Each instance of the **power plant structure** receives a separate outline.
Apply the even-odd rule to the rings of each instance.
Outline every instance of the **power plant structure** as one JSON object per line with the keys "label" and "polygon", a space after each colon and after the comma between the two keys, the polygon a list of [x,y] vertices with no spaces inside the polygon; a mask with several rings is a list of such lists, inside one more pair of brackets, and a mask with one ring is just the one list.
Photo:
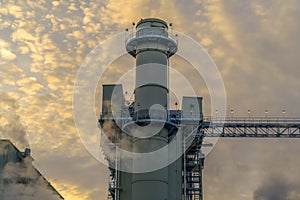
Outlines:
{"label": "power plant structure", "polygon": [[65,200],[59,193],[43,175],[34,167],[32,163],[35,160],[30,156],[31,151],[28,147],[22,153],[10,140],[0,139],[0,200],[25,199],[38,199]]}
{"label": "power plant structure", "polygon": [[[136,74],[134,96],[134,101],[128,105],[124,97],[122,85],[118,84],[103,85],[102,102],[102,111],[99,121],[102,130],[101,147],[109,165],[110,172],[109,199],[116,200],[203,200],[202,172],[204,165],[204,155],[201,150],[204,137],[255,137],[300,138],[300,119],[278,118],[252,118],[248,117],[242,118],[225,118],[225,121],[202,116],[202,97],[183,97],[181,110],[171,110],[169,104],[169,58],[176,53],[178,47],[177,40],[168,29],[168,25],[164,20],[153,18],[142,19],[137,23],[134,31],[130,34],[125,43],[127,52],[136,59]],[[135,156],[128,156],[123,152],[131,153]],[[154,170],[150,170],[152,164]]]}

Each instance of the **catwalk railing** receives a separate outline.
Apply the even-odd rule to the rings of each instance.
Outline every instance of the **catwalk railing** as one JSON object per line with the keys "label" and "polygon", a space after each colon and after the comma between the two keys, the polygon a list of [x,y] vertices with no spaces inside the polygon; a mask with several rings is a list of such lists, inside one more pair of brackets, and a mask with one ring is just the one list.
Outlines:
{"label": "catwalk railing", "polygon": [[202,126],[203,133],[200,133],[205,137],[272,137],[295,138],[300,138],[300,118],[284,117],[229,117],[225,118],[205,117]]}

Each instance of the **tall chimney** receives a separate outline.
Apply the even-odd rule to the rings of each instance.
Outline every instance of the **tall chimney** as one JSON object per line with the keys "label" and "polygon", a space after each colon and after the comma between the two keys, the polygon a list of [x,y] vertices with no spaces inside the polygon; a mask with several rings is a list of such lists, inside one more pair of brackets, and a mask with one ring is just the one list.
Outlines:
{"label": "tall chimney", "polygon": [[[177,42],[168,35],[168,26],[166,22],[162,20],[154,18],[148,18],[139,20],[136,26],[136,32],[126,42],[126,51],[136,59],[136,81],[134,111],[134,119],[136,124],[140,126],[145,126],[152,123],[142,135],[134,135],[133,144],[133,151],[137,153],[143,153],[152,152],[162,148],[168,144],[168,129],[164,127],[167,117],[169,88],[168,87],[168,76],[169,70],[168,68],[169,58],[177,52]],[[168,166],[152,172],[144,173],[133,173],[131,181],[132,195],[132,200],[151,200],[155,199],[160,200],[168,200],[168,192],[169,183],[168,172]],[[138,159],[133,159],[132,164],[133,169],[140,164]],[[166,152],[157,159],[163,159],[168,160],[168,152]],[[162,127],[158,133],[155,133],[156,127]]]}

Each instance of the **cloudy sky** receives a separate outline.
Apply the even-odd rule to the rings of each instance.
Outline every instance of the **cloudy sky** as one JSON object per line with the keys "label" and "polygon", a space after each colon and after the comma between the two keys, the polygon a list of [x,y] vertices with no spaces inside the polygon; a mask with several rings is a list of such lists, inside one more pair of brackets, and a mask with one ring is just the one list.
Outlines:
{"label": "cloudy sky", "polygon": [[[60,0],[0,0],[0,46],[1,138],[9,138],[20,148],[30,145],[37,168],[43,173],[67,200],[105,200],[108,175],[106,167],[93,158],[83,146],[75,127],[72,114],[72,92],[77,71],[90,51],[102,42],[129,27],[141,18],[158,17],[174,24],[174,29],[188,35],[204,47],[216,63],[222,75],[227,95],[227,108],[235,110],[235,115],[246,116],[249,108],[254,116],[264,116],[264,110],[268,109],[271,116],[279,116],[284,108],[289,116],[300,116],[299,98],[300,50],[300,3],[296,0],[222,0],[157,0],[87,0],[83,1],[75,0],[66,1]],[[299,141],[287,139],[222,139],[206,159],[204,174],[204,194],[206,200],[222,199],[239,200],[299,199],[300,178],[297,168],[300,164],[298,153],[300,149]],[[123,56],[110,67],[102,81],[107,82],[114,80],[125,71],[119,68],[124,63],[134,65],[130,56]],[[179,58],[174,57],[174,66],[188,75],[192,73]],[[209,96],[201,86],[203,85],[199,79],[199,88],[196,92],[204,96],[204,102],[208,102]]]}

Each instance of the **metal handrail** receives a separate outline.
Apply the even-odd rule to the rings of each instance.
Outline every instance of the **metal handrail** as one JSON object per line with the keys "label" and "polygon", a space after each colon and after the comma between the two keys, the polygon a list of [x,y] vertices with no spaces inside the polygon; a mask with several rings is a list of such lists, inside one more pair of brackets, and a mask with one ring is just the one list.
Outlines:
{"label": "metal handrail", "polygon": [[[291,124],[300,124],[300,117],[271,117],[273,116],[267,117],[226,117],[202,116],[202,113],[192,113],[191,115],[185,116],[186,117],[180,115],[178,116],[172,114],[172,116],[168,110],[167,120],[176,121],[202,121],[212,123],[235,123],[262,124],[266,123]],[[114,113],[114,115],[111,114],[113,113],[108,113],[106,118],[105,115],[100,114],[102,115],[101,119],[108,119],[121,120],[126,123],[133,120],[130,116],[127,116],[123,113]],[[160,111],[162,110],[157,110]]]}
{"label": "metal handrail", "polygon": [[147,36],[158,36],[165,37],[171,39],[177,44],[178,44],[177,34],[175,34],[172,32],[165,29],[161,29],[152,27],[143,27],[145,28],[140,28],[136,30],[135,29],[127,30],[125,33],[125,44],[130,40],[135,38]]}
{"label": "metal handrail", "polygon": [[284,124],[293,123],[300,123],[300,118],[298,117],[222,117],[215,117],[208,116],[204,117],[204,121],[209,122],[218,123],[254,123],[252,124],[261,123],[259,124],[268,123],[280,123]]}

